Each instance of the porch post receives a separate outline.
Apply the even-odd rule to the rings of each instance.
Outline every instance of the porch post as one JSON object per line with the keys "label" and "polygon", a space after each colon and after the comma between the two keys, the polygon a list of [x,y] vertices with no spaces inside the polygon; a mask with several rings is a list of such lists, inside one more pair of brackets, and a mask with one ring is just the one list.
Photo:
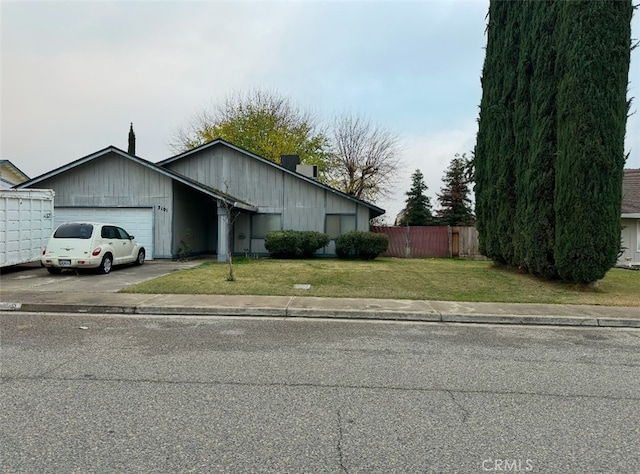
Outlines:
{"label": "porch post", "polygon": [[228,238],[228,223],[227,212],[225,208],[218,202],[217,211],[217,227],[218,231],[217,240],[217,262],[227,262]]}

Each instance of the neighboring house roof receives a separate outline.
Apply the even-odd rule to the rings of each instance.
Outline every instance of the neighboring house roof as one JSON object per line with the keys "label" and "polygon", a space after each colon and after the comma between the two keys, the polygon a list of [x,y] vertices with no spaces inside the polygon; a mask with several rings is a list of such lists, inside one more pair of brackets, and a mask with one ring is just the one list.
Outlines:
{"label": "neighboring house roof", "polygon": [[623,186],[622,212],[623,216],[628,215],[628,217],[640,217],[640,169],[624,169]]}
{"label": "neighboring house roof", "polygon": [[24,173],[9,160],[3,159],[0,162],[0,186],[4,189],[9,188],[13,186],[21,183],[25,181],[29,180],[29,176]]}
{"label": "neighboring house roof", "polygon": [[164,160],[157,163],[157,165],[163,167],[169,164],[182,159],[206,149],[221,144],[235,150],[261,162],[269,166],[271,166],[324,189],[369,208],[375,217],[385,214],[385,210],[372,204],[340,191],[316,180],[290,170],[278,164],[250,152],[244,149],[230,143],[222,139],[217,139],[177,155]]}
{"label": "neighboring house roof", "polygon": [[253,212],[259,210],[254,206],[237,199],[228,194],[204,185],[172,171],[161,167],[153,163],[133,155],[131,155],[113,146],[109,147],[74,161],[61,167],[17,185],[16,188],[20,188],[31,186],[81,165],[109,154],[114,153],[124,158],[132,161],[170,178],[214,198],[228,203],[234,207]]}

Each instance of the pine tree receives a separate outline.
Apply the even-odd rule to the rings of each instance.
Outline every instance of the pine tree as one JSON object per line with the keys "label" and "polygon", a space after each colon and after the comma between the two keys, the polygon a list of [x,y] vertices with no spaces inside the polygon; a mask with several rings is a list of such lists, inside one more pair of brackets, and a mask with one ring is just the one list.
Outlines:
{"label": "pine tree", "polygon": [[430,199],[425,193],[429,189],[424,182],[424,176],[418,168],[412,175],[412,186],[407,193],[406,205],[401,218],[399,224],[403,226],[424,226],[433,224],[433,218]]}
{"label": "pine tree", "polygon": [[455,226],[468,226],[473,225],[475,220],[469,196],[469,186],[468,171],[470,163],[465,154],[462,155],[456,154],[445,173],[443,180],[444,186],[441,190],[441,193],[437,195],[441,208],[437,212],[438,219],[440,225]]}

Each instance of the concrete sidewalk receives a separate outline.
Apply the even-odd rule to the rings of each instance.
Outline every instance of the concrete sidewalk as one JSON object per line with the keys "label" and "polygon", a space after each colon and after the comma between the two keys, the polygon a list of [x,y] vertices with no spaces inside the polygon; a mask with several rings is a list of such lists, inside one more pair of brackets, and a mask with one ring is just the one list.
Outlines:
{"label": "concrete sidewalk", "polygon": [[640,307],[618,307],[570,305],[494,303],[467,303],[438,301],[272,296],[246,296],[143,294],[84,292],[71,293],[10,291],[0,293],[0,311],[96,313],[150,315],[249,316],[261,316],[291,318],[331,318],[439,322],[574,326],[640,328]]}

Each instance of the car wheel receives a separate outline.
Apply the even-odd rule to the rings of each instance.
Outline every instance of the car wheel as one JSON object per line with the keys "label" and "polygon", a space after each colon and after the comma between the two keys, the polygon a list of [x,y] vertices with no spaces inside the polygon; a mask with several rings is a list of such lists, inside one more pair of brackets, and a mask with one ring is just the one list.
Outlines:
{"label": "car wheel", "polygon": [[61,268],[51,267],[46,267],[48,272],[51,274],[55,275],[60,274],[62,270]]}
{"label": "car wheel", "polygon": [[103,258],[99,268],[100,273],[104,274],[108,274],[111,271],[113,262],[111,254],[106,254]]}
{"label": "car wheel", "polygon": [[136,258],[135,265],[139,266],[143,264],[145,260],[145,251],[144,249],[140,249],[138,253],[137,260]]}

